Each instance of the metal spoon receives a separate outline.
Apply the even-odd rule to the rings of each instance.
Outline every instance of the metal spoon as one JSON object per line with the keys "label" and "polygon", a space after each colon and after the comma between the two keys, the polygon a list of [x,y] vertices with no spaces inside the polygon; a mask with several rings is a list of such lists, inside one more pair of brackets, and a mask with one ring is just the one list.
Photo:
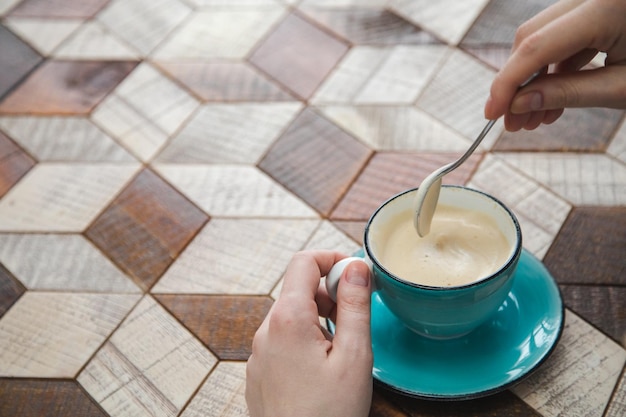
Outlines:
{"label": "metal spoon", "polygon": [[[498,119],[489,121],[467,151],[456,161],[441,167],[430,174],[420,184],[415,197],[413,206],[415,212],[413,220],[414,226],[419,236],[424,237],[429,233],[432,220],[438,201],[443,176],[460,166],[473,152],[478,146],[496,122]],[[546,68],[543,69],[533,74],[530,78],[520,85],[520,89],[531,82],[539,75],[545,72]]]}

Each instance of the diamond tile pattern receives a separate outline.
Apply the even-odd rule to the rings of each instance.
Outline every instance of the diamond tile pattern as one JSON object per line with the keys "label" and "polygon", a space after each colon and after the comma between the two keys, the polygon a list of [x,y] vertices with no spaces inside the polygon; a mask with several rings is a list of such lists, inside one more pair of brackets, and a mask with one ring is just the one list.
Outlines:
{"label": "diamond tile pattern", "polygon": [[[248,417],[245,399],[246,363],[256,329],[280,294],[284,270],[295,251],[324,248],[350,254],[361,248],[366,220],[384,200],[418,183],[433,170],[460,157],[485,124],[482,111],[493,77],[508,57],[517,26],[557,0],[440,0],[0,0],[0,416],[211,416]],[[520,220],[525,248],[541,259],[559,283],[565,307],[565,330],[553,354],[536,372],[510,389],[476,400],[443,403],[415,399],[375,387],[370,416],[508,416],[515,417],[626,416],[626,210],[626,114],[624,109],[568,109],[557,123],[531,131],[508,133],[500,120],[470,159],[443,179],[446,184],[463,184],[488,192],[504,202]],[[602,55],[592,65],[603,66]]]}

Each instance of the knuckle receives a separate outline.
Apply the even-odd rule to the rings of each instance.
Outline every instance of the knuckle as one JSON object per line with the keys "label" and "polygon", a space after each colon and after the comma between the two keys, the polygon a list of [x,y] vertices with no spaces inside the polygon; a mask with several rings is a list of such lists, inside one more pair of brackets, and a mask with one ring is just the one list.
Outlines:
{"label": "knuckle", "polygon": [[532,33],[532,29],[530,25],[527,20],[527,22],[522,23],[517,29],[515,33],[514,40],[514,45],[519,45]]}
{"label": "knuckle", "polygon": [[535,56],[540,49],[543,42],[543,36],[538,32],[533,32],[525,37],[519,44],[518,49],[521,55],[528,56]]}

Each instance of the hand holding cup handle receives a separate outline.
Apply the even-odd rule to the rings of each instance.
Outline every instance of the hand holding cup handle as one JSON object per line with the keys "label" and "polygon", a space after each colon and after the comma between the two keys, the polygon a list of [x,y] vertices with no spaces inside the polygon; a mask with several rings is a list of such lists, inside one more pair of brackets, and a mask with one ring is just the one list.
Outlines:
{"label": "hand holding cup handle", "polygon": [[[337,292],[340,279],[346,267],[351,263],[357,261],[365,263],[372,273],[372,264],[369,259],[361,257],[354,256],[352,257],[345,258],[333,265],[333,266],[327,275],[325,281],[327,291],[330,297],[333,301],[337,302]],[[374,281],[372,278],[371,283],[372,292],[375,292]]]}

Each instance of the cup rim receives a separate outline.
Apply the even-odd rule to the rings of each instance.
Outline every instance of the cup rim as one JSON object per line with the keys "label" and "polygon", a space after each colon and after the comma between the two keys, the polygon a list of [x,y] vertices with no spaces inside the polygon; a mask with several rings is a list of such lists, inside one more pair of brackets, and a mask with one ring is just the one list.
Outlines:
{"label": "cup rim", "polygon": [[373,220],[382,209],[396,199],[406,194],[416,191],[419,187],[412,188],[401,192],[389,198],[378,207],[369,218],[364,231],[364,248],[369,259],[389,277],[401,284],[411,287],[432,291],[446,291],[463,290],[482,285],[497,278],[501,271],[508,269],[520,256],[522,248],[522,237],[521,228],[517,218],[514,214],[503,202],[491,195],[485,192],[468,187],[459,185],[442,185],[442,188],[453,188],[462,189],[479,194],[490,199],[506,211],[512,220],[515,228],[516,242],[511,255],[506,262],[498,270],[487,276],[469,283],[455,286],[432,286],[405,280],[392,273],[387,269],[373,256],[369,241],[369,231]]}

